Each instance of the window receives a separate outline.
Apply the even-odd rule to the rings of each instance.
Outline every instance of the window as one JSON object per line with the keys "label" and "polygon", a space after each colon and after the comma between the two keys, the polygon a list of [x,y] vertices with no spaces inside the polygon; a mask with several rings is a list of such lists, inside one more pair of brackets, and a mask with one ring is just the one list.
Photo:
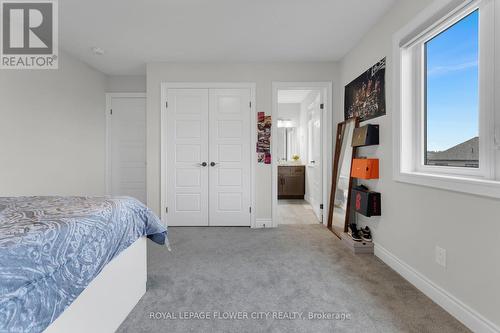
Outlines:
{"label": "window", "polygon": [[424,152],[426,165],[479,168],[479,110],[478,97],[479,89],[478,74],[479,40],[479,11],[475,10],[444,31],[424,42],[425,80],[425,138]]}
{"label": "window", "polygon": [[[495,140],[495,132],[500,133],[500,111],[495,111],[495,76],[500,74],[500,70],[495,71],[495,66],[500,67],[500,57],[495,58],[495,15],[494,6],[499,0],[487,0],[465,1],[443,0],[432,4],[411,22],[394,35],[395,94],[394,99],[394,176],[396,180],[418,184],[496,197],[500,197],[500,165],[494,163],[500,160],[500,147]],[[496,33],[500,33],[498,24]]]}

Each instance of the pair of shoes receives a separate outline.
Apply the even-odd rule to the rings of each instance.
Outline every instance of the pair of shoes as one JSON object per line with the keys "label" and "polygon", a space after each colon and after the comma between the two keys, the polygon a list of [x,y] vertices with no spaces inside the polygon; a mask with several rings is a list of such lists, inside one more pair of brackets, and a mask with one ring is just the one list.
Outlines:
{"label": "pair of shoes", "polygon": [[356,225],[355,223],[350,223],[349,226],[348,234],[353,240],[358,242],[362,241],[362,239],[360,235]]}
{"label": "pair of shoes", "polygon": [[354,241],[360,242],[361,241],[371,242],[372,240],[371,232],[368,226],[359,230],[358,229],[356,223],[351,223],[353,224],[349,224],[349,231],[348,233]]}
{"label": "pair of shoes", "polygon": [[372,242],[372,237],[370,228],[367,225],[366,227],[359,230],[360,235],[361,233],[361,237],[364,241],[371,242]]}

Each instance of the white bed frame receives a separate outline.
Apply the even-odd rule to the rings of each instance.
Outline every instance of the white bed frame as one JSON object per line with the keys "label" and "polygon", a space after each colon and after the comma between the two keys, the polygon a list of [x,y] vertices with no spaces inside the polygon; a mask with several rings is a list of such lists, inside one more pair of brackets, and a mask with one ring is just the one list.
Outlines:
{"label": "white bed frame", "polygon": [[142,237],[107,264],[101,272],[77,298],[44,332],[49,333],[64,333],[69,332],[76,333],[101,332],[106,333],[115,332],[123,321],[146,292],[147,270],[147,237]]}

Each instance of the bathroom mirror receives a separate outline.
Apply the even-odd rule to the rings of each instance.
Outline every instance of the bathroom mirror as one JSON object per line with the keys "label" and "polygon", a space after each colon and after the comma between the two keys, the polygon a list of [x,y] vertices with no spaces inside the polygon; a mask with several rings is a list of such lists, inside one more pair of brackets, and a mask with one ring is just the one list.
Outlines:
{"label": "bathroom mirror", "polygon": [[340,238],[342,233],[347,231],[350,214],[350,208],[349,210],[352,181],[350,176],[352,161],[355,151],[351,144],[354,130],[358,125],[358,118],[352,118],[348,120],[338,124],[334,160],[334,164],[332,179],[332,186],[330,196],[330,201],[328,219],[328,228]]}
{"label": "bathroom mirror", "polygon": [[277,153],[278,161],[289,161],[292,159],[292,155],[297,152],[297,130],[295,122],[291,120],[286,120],[278,119],[277,128]]}

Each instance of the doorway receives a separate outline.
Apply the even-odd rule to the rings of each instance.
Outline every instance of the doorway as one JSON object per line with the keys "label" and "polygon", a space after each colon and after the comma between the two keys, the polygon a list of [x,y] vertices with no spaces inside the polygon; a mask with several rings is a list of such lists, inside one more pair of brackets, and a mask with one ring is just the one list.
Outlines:
{"label": "doorway", "polygon": [[119,196],[131,196],[146,204],[146,97],[144,93],[108,93],[106,96],[106,137],[107,141],[106,164],[106,190],[108,195]]}
{"label": "doorway", "polygon": [[331,146],[328,141],[329,107],[331,83],[273,83],[273,90],[273,164],[273,227],[282,224],[322,224],[326,219],[324,213],[326,211],[328,180],[327,171],[330,167],[327,151],[331,151]]}
{"label": "doorway", "polygon": [[232,84],[199,84],[163,84],[162,91],[165,103],[162,109],[162,201],[164,208],[163,217],[168,219],[170,226],[251,226],[253,222],[253,156],[251,148],[253,144],[252,121],[254,111],[252,102],[254,94],[253,86]]}

